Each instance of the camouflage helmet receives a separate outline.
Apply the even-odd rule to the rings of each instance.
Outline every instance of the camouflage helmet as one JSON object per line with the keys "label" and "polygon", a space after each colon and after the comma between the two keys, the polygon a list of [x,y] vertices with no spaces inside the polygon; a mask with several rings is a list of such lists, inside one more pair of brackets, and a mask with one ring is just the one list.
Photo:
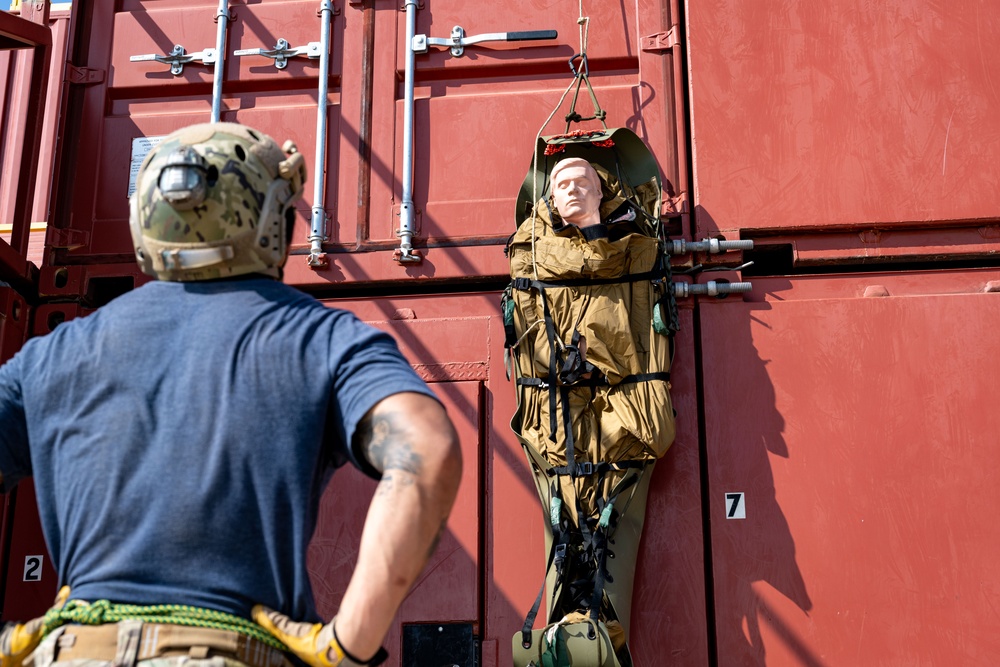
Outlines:
{"label": "camouflage helmet", "polygon": [[258,272],[279,278],[287,255],[295,212],[294,203],[301,197],[306,175],[304,159],[289,140],[282,150],[272,138],[243,125],[232,123],[209,123],[190,126],[168,135],[147,155],[139,171],[135,191],[131,198],[130,227],[137,260],[142,271],[163,281],[200,281]]}

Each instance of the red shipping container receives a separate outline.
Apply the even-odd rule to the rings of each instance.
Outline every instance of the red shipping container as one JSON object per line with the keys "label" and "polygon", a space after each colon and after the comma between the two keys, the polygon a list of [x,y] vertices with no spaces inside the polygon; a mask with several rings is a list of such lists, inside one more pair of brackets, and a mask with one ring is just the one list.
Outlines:
{"label": "red shipping container", "polygon": [[1000,122],[993,74],[1000,66],[1000,52],[982,46],[1000,40],[1000,13],[977,0],[862,3],[849,0],[826,2],[721,2],[687,2],[687,47],[689,59],[693,198],[696,238],[718,235],[758,239],[758,245],[785,246],[796,265],[838,264],[994,256],[1000,246],[998,183],[1000,179]]}
{"label": "red shipping container", "polygon": [[993,665],[1000,656],[994,601],[999,584],[993,560],[1000,546],[1000,532],[984,503],[1000,480],[995,435],[1000,429],[1000,413],[990,407],[1000,388],[1000,366],[993,341],[1000,319],[1000,271],[982,270],[757,279],[748,299],[700,304],[707,482],[716,636],[720,664],[897,666],[920,664]]}
{"label": "red shipping container", "polygon": [[[654,473],[634,595],[632,646],[638,665],[830,665],[994,664],[1000,656],[991,598],[999,584],[989,564],[1000,535],[970,504],[996,485],[989,437],[1000,425],[990,407],[998,376],[991,348],[1000,275],[995,269],[943,271],[940,260],[990,266],[1000,248],[996,192],[999,124],[990,74],[996,67],[1000,16],[971,0],[945,5],[927,0],[866,7],[853,3],[688,3],[682,27],[675,3],[642,1],[630,6],[590,5],[589,69],[610,123],[635,129],[655,154],[680,213],[674,236],[690,241],[717,235],[755,239],[759,273],[751,296],[688,303],[683,309],[673,393],[680,420],[677,442]],[[416,57],[414,195],[419,264],[395,263],[403,165],[405,19],[398,6],[351,0],[334,16],[323,202],[306,192],[286,280],[322,296],[353,296],[342,303],[396,336],[418,369],[438,389],[462,432],[467,464],[459,508],[431,568],[401,612],[389,643],[400,657],[407,628],[430,623],[471,625],[482,644],[481,665],[510,665],[509,640],[537,592],[544,563],[540,507],[522,454],[506,423],[515,409],[501,359],[502,329],[495,292],[464,293],[470,280],[496,290],[508,268],[500,248],[513,227],[513,205],[540,125],[570,80],[566,63],[579,49],[575,9],[519,4],[470,7],[445,0],[418,9],[416,33],[429,37],[517,30],[558,29],[559,40],[469,46],[460,57],[437,45]],[[213,68],[191,62],[175,77],[164,63],[130,61],[132,55],[202,50],[215,44],[214,3],[124,1],[94,5],[75,71],[94,72],[91,84],[74,88],[72,188],[61,191],[39,291],[55,301],[38,306],[31,331],[39,335],[144,280],[134,266],[126,222],[129,178],[147,139],[208,118]],[[229,57],[233,50],[307,44],[318,38],[317,2],[234,3],[223,82],[223,118],[257,125],[280,140],[293,135],[313,167],[317,63],[298,56],[282,70],[262,56]],[[348,508],[327,498],[309,562],[321,608],[329,616],[343,591],[371,483],[345,471],[339,478],[354,500]],[[17,523],[5,610],[28,611],[16,580],[41,533]],[[325,208],[326,267],[307,266],[310,206]],[[936,270],[854,275],[858,264],[905,262]],[[684,96],[674,93],[687,74],[690,136],[684,135]],[[362,299],[365,289],[424,294]],[[780,276],[820,265],[831,274]],[[687,195],[687,141],[691,141],[692,191]],[[548,132],[563,130],[558,113]]]}
{"label": "red shipping container", "polygon": [[[397,6],[355,1],[338,7],[332,21],[325,154],[325,189],[315,198],[318,60],[291,56],[282,70],[265,56],[232,53],[274,48],[282,39],[291,47],[303,47],[320,39],[319,1],[289,0],[265,3],[232,3],[222,80],[220,119],[247,123],[281,140],[292,137],[305,157],[313,180],[307,186],[286,281],[319,289],[333,284],[415,280],[455,280],[507,274],[501,247],[514,228],[514,203],[534,152],[535,138],[573,77],[568,60],[580,50],[579,8],[492,4],[474,9],[449,0],[416,11],[415,32],[432,40],[450,35],[457,23],[469,34],[555,30],[560,37],[538,41],[496,41],[467,46],[459,58],[437,45],[415,56],[412,179],[416,242],[424,261],[402,265],[392,260],[401,243],[397,235],[402,190],[406,16]],[[64,266],[88,266],[132,263],[127,200],[137,166],[153,141],[176,128],[211,119],[214,66],[195,60],[172,69],[168,63],[131,58],[163,56],[180,45],[189,56],[215,47],[217,4],[165,0],[153,3],[131,1],[95,5],[78,67],[104,74],[103,79],[73,91],[78,105],[68,132],[78,162],[95,166],[78,172],[60,195],[49,242],[56,248],[40,284],[45,295],[67,294],[53,283],[53,272]],[[673,190],[683,190],[674,71],[679,65],[679,42],[665,39],[678,19],[668,3],[644,0],[633,6],[589,6],[588,68],[610,126],[630,126],[650,146]],[[325,210],[325,267],[308,266],[311,208]],[[544,131],[552,135],[564,131],[568,102]],[[593,110],[585,93],[577,107],[585,116]]]}

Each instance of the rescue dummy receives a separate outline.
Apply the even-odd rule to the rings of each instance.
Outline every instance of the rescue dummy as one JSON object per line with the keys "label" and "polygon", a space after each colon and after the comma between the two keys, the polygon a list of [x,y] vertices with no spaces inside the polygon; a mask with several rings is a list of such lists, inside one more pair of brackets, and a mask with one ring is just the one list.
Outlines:
{"label": "rescue dummy", "polygon": [[[440,402],[400,352],[392,337],[281,282],[306,175],[303,158],[291,141],[281,145],[263,133],[236,123],[206,123],[183,128],[163,138],[144,160],[131,201],[130,229],[139,268],[154,279],[28,343],[0,369],[0,491],[33,475],[42,527],[63,594],[44,618],[9,627],[0,637],[0,667],[85,664],[89,667],[180,667],[188,665],[351,667],[381,664],[387,653],[380,648],[402,600],[421,571],[448,516],[461,476],[461,455],[455,431]],[[334,620],[319,618],[305,557],[320,516],[320,499],[338,468],[349,463],[379,483],[369,506],[353,573]]]}
{"label": "rescue dummy", "polygon": [[666,452],[674,439],[674,414],[670,397],[671,335],[676,328],[667,261],[661,250],[658,214],[660,199],[658,175],[632,183],[588,156],[615,167],[614,142],[599,132],[600,145],[574,143],[576,155],[559,159],[548,172],[548,192],[538,199],[508,243],[512,282],[503,299],[510,369],[515,377],[518,407],[511,424],[526,453],[546,517],[546,620],[542,629],[531,631],[543,596],[541,592],[522,629],[511,638],[515,667],[629,667],[632,661],[627,642],[635,561],[643,523],[648,485],[654,462]]}

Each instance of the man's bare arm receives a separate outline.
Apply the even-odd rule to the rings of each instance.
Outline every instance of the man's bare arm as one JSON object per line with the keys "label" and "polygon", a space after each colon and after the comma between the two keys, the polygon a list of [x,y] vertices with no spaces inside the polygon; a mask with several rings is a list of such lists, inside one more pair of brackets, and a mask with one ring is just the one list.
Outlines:
{"label": "man's bare arm", "polygon": [[355,438],[371,463],[382,475],[365,520],[357,564],[337,615],[336,633],[343,646],[360,658],[373,655],[380,647],[399,606],[424,567],[443,531],[457,492],[462,470],[461,452],[455,430],[441,405],[430,397],[415,393],[402,393],[391,396],[377,404],[360,423]]}

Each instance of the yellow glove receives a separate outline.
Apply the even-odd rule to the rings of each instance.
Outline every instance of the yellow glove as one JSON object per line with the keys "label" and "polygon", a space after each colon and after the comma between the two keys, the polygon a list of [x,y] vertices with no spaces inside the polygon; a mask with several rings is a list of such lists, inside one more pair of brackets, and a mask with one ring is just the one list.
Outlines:
{"label": "yellow glove", "polygon": [[312,667],[362,667],[379,665],[386,659],[387,653],[382,648],[369,661],[363,661],[349,654],[338,641],[334,628],[335,619],[327,625],[295,622],[285,615],[257,604],[252,611],[253,620],[286,645],[292,653]]}
{"label": "yellow glove", "polygon": [[[14,624],[8,623],[0,634],[0,667],[21,667],[23,661],[39,644],[43,638],[44,620],[44,615],[22,624]],[[54,607],[61,608],[69,597],[70,588],[64,585],[57,596]]]}

